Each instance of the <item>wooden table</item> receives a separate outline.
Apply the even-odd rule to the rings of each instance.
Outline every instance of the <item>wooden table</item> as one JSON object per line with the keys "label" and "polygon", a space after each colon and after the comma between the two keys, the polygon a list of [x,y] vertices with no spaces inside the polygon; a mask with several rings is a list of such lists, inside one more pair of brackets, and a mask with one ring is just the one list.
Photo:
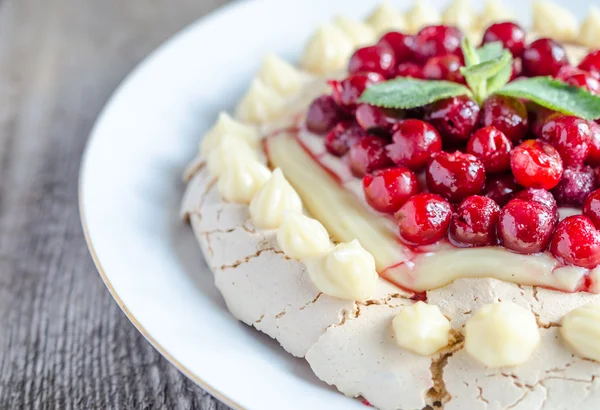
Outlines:
{"label": "wooden table", "polygon": [[181,28],[227,1],[223,0],[0,0],[0,409],[40,408],[45,409],[227,409],[183,376],[154,350],[136,330],[112,299],[96,271],[86,247],[80,225],[77,202],[77,181],[81,155],[94,120],[116,86],[133,67],[159,44]]}

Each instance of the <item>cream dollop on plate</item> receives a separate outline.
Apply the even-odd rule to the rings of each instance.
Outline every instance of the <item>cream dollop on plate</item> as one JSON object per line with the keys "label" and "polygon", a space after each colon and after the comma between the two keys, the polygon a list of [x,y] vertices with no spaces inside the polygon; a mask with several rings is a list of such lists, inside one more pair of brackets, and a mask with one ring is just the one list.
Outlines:
{"label": "cream dollop on plate", "polygon": [[261,137],[255,127],[250,125],[244,124],[233,119],[230,115],[225,112],[221,112],[218,117],[217,121],[209,131],[207,131],[201,143],[201,152],[204,156],[208,156],[209,152],[219,145],[222,137],[227,134],[234,135],[239,138],[244,140],[249,145],[254,148],[258,148],[261,141]]}
{"label": "cream dollop on plate", "polygon": [[206,162],[209,171],[211,175],[217,177],[221,175],[228,166],[235,162],[246,161],[258,161],[258,156],[256,150],[252,149],[244,139],[238,137],[233,134],[225,134],[216,148],[212,149],[208,155]]}
{"label": "cream dollop on plate", "polygon": [[331,24],[322,24],[307,44],[300,64],[307,70],[314,73],[322,75],[344,69],[354,48],[352,40],[338,27]]}
{"label": "cream dollop on plate", "polygon": [[243,161],[239,162],[234,162],[224,169],[218,181],[218,189],[223,198],[230,202],[243,203],[247,204],[269,179],[271,175],[271,171],[265,166],[257,161]]}
{"label": "cream dollop on plate", "polygon": [[572,41],[576,39],[579,31],[579,26],[576,17],[566,8],[552,2],[538,0],[533,3],[533,30],[542,36],[546,36],[561,41]]}
{"label": "cream dollop on plate", "polygon": [[273,172],[270,178],[258,191],[252,199],[249,206],[249,210],[251,219],[255,226],[264,229],[276,229],[281,225],[285,211],[302,212],[302,202],[299,196],[283,175],[281,169],[277,168]]}
{"label": "cream dollop on plate", "polygon": [[288,257],[299,260],[324,254],[330,251],[333,247],[328,233],[323,225],[318,221],[308,217],[299,212],[292,212],[286,211],[283,215],[283,220],[279,228],[277,235],[277,243]]}
{"label": "cream dollop on plate", "polygon": [[247,93],[241,101],[236,110],[236,115],[244,121],[255,123],[263,123],[276,118],[281,113],[284,103],[283,99],[276,90],[268,86],[261,80],[257,78],[252,83]]}
{"label": "cream dollop on plate", "polygon": [[450,322],[441,312],[438,306],[432,305],[420,301],[412,305],[404,307],[396,316],[393,320],[392,324],[396,341],[398,345],[411,351],[424,356],[431,355],[447,345],[450,337],[450,331],[451,327]]}
{"label": "cream dollop on plate", "polygon": [[520,365],[527,361],[540,341],[540,336],[535,317],[532,312],[512,302],[500,302],[485,305],[466,322],[465,329],[465,349],[472,356],[490,368],[494,368]]}
{"label": "cream dollop on plate", "polygon": [[560,330],[561,335],[578,354],[585,358],[600,361],[600,306],[590,304],[575,309],[570,312],[563,318]]}
{"label": "cream dollop on plate", "polygon": [[351,242],[339,244],[328,253],[320,257],[306,260],[307,270],[316,287],[325,294],[343,299],[361,301],[373,296],[378,278],[373,256],[364,249],[357,240]]}
{"label": "cream dollop on plate", "polygon": [[388,2],[384,1],[372,12],[366,20],[366,23],[374,29],[377,34],[381,35],[390,31],[402,31],[406,29],[407,23],[403,15]]}

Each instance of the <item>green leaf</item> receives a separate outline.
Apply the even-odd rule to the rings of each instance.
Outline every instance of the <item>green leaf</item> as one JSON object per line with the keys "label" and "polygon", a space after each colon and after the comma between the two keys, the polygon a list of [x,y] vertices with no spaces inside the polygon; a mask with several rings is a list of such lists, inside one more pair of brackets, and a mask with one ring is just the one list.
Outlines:
{"label": "green leaf", "polygon": [[530,100],[542,106],[565,114],[574,115],[588,120],[592,120],[600,118],[600,98],[583,89],[571,86],[560,81],[547,77],[535,77],[514,81],[510,83],[494,93],[501,95]]}
{"label": "green leaf", "polygon": [[372,105],[385,108],[406,109],[420,107],[434,102],[438,100],[463,95],[470,95],[471,93],[469,89],[463,85],[452,82],[444,81],[422,80],[406,77],[402,77],[374,85],[368,88],[361,96],[360,101]]}
{"label": "green leaf", "polygon": [[[461,68],[461,72],[464,76],[469,86],[473,91],[477,100],[481,103],[489,94],[490,84],[493,89],[498,89],[505,85],[508,80],[506,77],[506,70],[509,70],[512,63],[512,56],[509,51],[503,50],[501,55],[488,61],[484,61],[478,64]],[[510,70],[509,75],[510,78]]]}
{"label": "green leaf", "polygon": [[512,75],[512,54],[510,57],[510,62],[500,71],[493,77],[488,79],[487,84],[487,94],[489,95],[504,87],[510,80]]}
{"label": "green leaf", "polygon": [[502,42],[496,41],[498,42],[493,42],[487,43],[477,49],[476,51],[479,57],[480,62],[483,62],[491,60],[501,56],[504,50]]}
{"label": "green leaf", "polygon": [[468,37],[464,37],[462,41],[461,46],[465,62],[466,67],[474,66],[481,62],[480,57],[476,49],[473,45],[471,41]]}

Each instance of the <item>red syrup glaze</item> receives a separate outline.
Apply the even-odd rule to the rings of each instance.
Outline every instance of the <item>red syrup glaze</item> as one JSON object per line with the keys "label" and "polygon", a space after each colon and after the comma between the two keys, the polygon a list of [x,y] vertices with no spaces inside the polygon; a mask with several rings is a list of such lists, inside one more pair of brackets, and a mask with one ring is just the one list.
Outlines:
{"label": "red syrup glaze", "polygon": [[[329,175],[341,186],[347,181],[343,181],[337,173],[322,163],[321,158],[329,154],[325,152],[322,154],[315,154],[305,143],[300,136],[304,132],[309,133],[300,117],[295,121],[296,125],[276,130],[266,135],[263,141],[263,148],[266,156],[269,158],[268,140],[284,133],[292,134],[304,151]],[[406,264],[410,270],[414,264],[414,259],[420,254],[428,253],[432,252],[431,245],[421,246],[416,246],[403,242],[399,237],[397,239],[398,244],[406,250],[407,256],[406,260],[402,261],[397,264],[388,267],[379,273],[380,277],[396,286],[402,290],[413,294],[410,299],[414,301],[422,301],[427,302],[427,292],[416,292],[411,289],[397,283],[391,278],[388,272]],[[589,272],[588,272],[581,278],[581,283],[573,293],[582,292],[586,292],[590,293],[594,284]],[[444,246],[448,244],[457,249],[461,249],[446,238],[438,242],[436,245]],[[369,207],[369,211],[394,221],[397,220],[392,216],[378,213]],[[553,268],[552,272],[563,267],[568,266],[557,261],[557,265]],[[562,289],[557,289],[550,287],[543,287],[545,288],[565,293],[570,293]]]}

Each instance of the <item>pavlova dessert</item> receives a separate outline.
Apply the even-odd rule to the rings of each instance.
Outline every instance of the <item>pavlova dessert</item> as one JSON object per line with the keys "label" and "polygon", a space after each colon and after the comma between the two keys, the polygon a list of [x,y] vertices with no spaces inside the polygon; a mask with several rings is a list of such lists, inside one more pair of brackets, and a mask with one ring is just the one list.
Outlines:
{"label": "pavlova dessert", "polygon": [[317,376],[343,393],[382,410],[447,409],[600,409],[600,400],[600,154],[600,50],[600,11],[593,7],[581,25],[569,11],[553,3],[535,2],[530,32],[515,22],[517,16],[497,0],[487,1],[482,14],[475,13],[467,0],[456,0],[442,13],[420,1],[404,14],[384,3],[363,22],[343,17],[321,26],[307,43],[299,67],[269,55],[233,116],[224,112],[202,139],[200,153],[185,172],[189,183],[182,207],[182,216],[190,222],[228,308],[237,319],[275,338],[288,353],[306,359]]}

